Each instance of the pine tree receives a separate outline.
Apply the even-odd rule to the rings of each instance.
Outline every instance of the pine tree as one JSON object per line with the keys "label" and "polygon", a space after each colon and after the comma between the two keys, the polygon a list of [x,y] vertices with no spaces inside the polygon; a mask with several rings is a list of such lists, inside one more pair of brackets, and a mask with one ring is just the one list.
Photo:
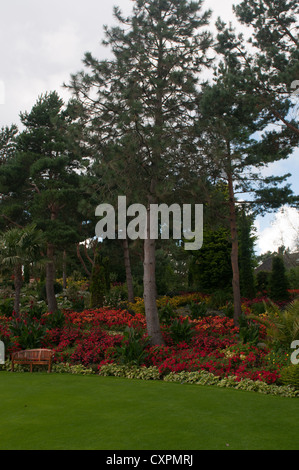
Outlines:
{"label": "pine tree", "polygon": [[[199,145],[204,149],[200,167],[206,167],[206,171],[212,180],[221,181],[228,186],[228,199],[222,203],[227,205],[229,213],[228,221],[231,234],[231,261],[233,273],[234,313],[234,320],[236,325],[241,314],[241,306],[238,227],[237,214],[239,205],[248,205],[254,214],[276,209],[287,203],[295,204],[298,198],[293,195],[289,185],[279,187],[289,175],[283,175],[279,177],[264,177],[260,172],[271,162],[286,158],[291,154],[297,139],[289,129],[268,130],[267,126],[273,123],[273,115],[265,116],[261,111],[259,105],[259,96],[251,95],[250,88],[243,90],[241,84],[248,84],[248,71],[243,62],[242,43],[238,44],[240,48],[236,53],[235,46],[241,40],[235,36],[233,28],[226,28],[224,23],[219,20],[217,24],[219,33],[216,49],[223,57],[215,69],[214,82],[204,85],[198,109],[198,127]],[[242,201],[237,200],[240,194]]]}
{"label": "pine tree", "polygon": [[246,0],[233,7],[235,13],[240,23],[250,27],[249,49],[243,54],[248,74],[248,79],[251,89],[250,93],[258,97],[260,110],[266,115],[272,115],[278,124],[289,129],[298,139],[299,133],[298,112],[297,117],[293,110],[297,102],[299,69],[299,27],[298,20],[299,8],[297,0]]}
{"label": "pine tree", "polygon": [[[106,36],[105,44],[111,47],[113,54],[113,60],[99,62],[89,53],[85,55],[85,65],[89,71],[73,75],[71,86],[76,96],[85,106],[85,113],[83,117],[91,120],[92,143],[98,152],[100,161],[102,156],[109,152],[111,169],[120,168],[124,170],[121,179],[127,182],[133,180],[135,191],[132,197],[149,208],[149,204],[158,203],[172,193],[179,179],[179,174],[190,161],[195,150],[194,142],[192,114],[196,106],[198,74],[204,66],[210,64],[205,55],[211,43],[210,33],[199,30],[208,23],[210,12],[200,13],[202,2],[190,2],[186,0],[136,0],[131,18],[124,18],[118,8],[113,11],[121,26],[105,30]],[[154,345],[163,343],[156,304],[155,257],[155,241],[149,237],[149,214],[148,210],[147,236],[144,242],[144,298],[148,332]],[[116,179],[116,191],[119,185]]]}
{"label": "pine tree", "polygon": [[9,128],[8,126],[0,128],[0,165],[4,163],[13,155],[14,155],[16,148],[16,139],[18,132],[18,127],[15,125],[11,125]]}
{"label": "pine tree", "polygon": [[55,252],[62,250],[68,245],[80,240],[78,229],[81,215],[78,209],[79,201],[82,194],[80,187],[80,181],[82,177],[79,173],[81,162],[80,148],[76,141],[77,133],[76,126],[67,108],[56,92],[51,92],[41,96],[31,110],[20,115],[24,130],[18,135],[15,155],[6,162],[0,169],[0,180],[5,203],[3,207],[10,216],[12,223],[24,226],[33,221],[39,229],[45,234],[46,248],[44,255],[47,259],[46,268],[46,283],[48,307],[49,311],[57,311],[57,304],[54,290],[55,270]]}

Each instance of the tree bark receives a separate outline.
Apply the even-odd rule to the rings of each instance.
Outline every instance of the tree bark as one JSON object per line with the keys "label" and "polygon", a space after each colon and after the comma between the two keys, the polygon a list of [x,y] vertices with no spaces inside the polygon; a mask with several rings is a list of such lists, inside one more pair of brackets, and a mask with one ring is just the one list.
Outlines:
{"label": "tree bark", "polygon": [[15,290],[14,305],[14,311],[17,317],[18,316],[20,315],[20,299],[22,284],[22,266],[21,264],[17,264],[14,268],[14,286]]}
{"label": "tree bark", "polygon": [[77,252],[77,256],[81,263],[86,273],[89,278],[91,277],[91,271],[89,271],[81,255],[80,250],[80,245],[78,242],[76,245]]}
{"label": "tree bark", "polygon": [[150,239],[150,211],[148,207],[147,216],[147,236],[144,242],[144,300],[147,330],[152,345],[163,345],[164,342],[161,331],[156,300],[157,296],[156,291],[155,258],[155,240]]}
{"label": "tree bark", "polygon": [[234,193],[232,175],[228,174],[229,200],[230,222],[231,241],[232,245],[231,254],[231,262],[233,275],[232,284],[233,289],[234,309],[234,323],[237,327],[239,324],[239,318],[241,314],[241,306],[240,283],[239,269],[238,250],[238,235],[237,228],[236,211]]}
{"label": "tree bark", "polygon": [[132,276],[130,258],[129,247],[127,238],[126,237],[123,241],[124,259],[126,275],[126,279],[128,294],[128,300],[130,303],[134,303],[134,295],[133,280]]}

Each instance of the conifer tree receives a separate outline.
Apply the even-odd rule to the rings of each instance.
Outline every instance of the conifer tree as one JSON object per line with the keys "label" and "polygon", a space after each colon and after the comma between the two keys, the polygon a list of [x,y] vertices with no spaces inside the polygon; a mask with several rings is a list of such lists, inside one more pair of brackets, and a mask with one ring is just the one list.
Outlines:
{"label": "conifer tree", "polygon": [[[76,96],[85,106],[85,113],[83,117],[91,122],[92,145],[96,148],[100,159],[107,149],[107,142],[114,142],[113,152],[109,154],[111,168],[121,166],[124,170],[122,178],[128,182],[133,180],[135,191],[132,197],[138,202],[149,208],[150,204],[164,202],[167,195],[172,194],[180,173],[191,160],[195,150],[192,117],[196,105],[198,75],[203,67],[209,65],[206,55],[211,43],[211,34],[200,29],[208,24],[210,12],[200,13],[203,1],[195,2],[184,0],[135,0],[132,17],[124,18],[119,9],[115,7],[114,14],[121,26],[105,29],[106,37],[105,44],[111,48],[114,59],[107,61],[98,61],[90,53],[86,53],[84,62],[87,70],[73,76],[71,86]],[[155,258],[155,241],[149,237],[149,217],[147,223],[148,232],[144,244],[144,298],[148,332],[154,345],[163,343],[160,327],[156,303]]]}
{"label": "conifer tree", "polygon": [[3,194],[3,207],[9,215],[13,224],[25,227],[29,222],[33,222],[45,235],[46,247],[44,255],[47,259],[46,268],[46,285],[48,308],[50,312],[58,309],[54,290],[55,270],[55,253],[64,249],[68,245],[80,240],[78,229],[83,216],[79,211],[79,203],[82,193],[80,186],[81,153],[77,140],[77,128],[71,113],[71,108],[65,107],[63,101],[55,91],[41,96],[31,110],[20,115],[24,130],[18,135],[16,152],[0,169],[0,187]]}
{"label": "conifer tree", "polygon": [[[276,119],[270,114],[265,116],[261,110],[259,104],[260,97],[250,93],[250,87],[244,90],[244,86],[248,81],[248,71],[243,62],[243,52],[241,40],[235,36],[233,28],[226,28],[225,24],[219,20],[217,26],[219,31],[217,44],[215,48],[222,58],[215,70],[214,82],[204,85],[198,109],[198,132],[199,146],[204,149],[200,167],[206,166],[206,170],[215,181],[223,181],[228,187],[228,200],[222,202],[228,206],[229,214],[228,220],[231,234],[231,260],[233,273],[234,313],[234,320],[236,325],[241,314],[241,306],[237,209],[239,205],[248,205],[254,214],[276,209],[287,203],[296,204],[297,198],[293,194],[288,184],[281,186],[289,175],[263,177],[261,170],[271,162],[286,158],[291,154],[298,140],[295,134],[288,128],[269,130],[268,126]],[[238,51],[234,46],[240,42]]]}
{"label": "conifer tree", "polygon": [[11,125],[9,128],[8,126],[0,128],[0,165],[4,163],[15,153],[16,147],[16,138],[18,134],[18,127],[15,125]]}
{"label": "conifer tree", "polygon": [[288,300],[290,296],[288,290],[288,281],[285,267],[283,259],[281,255],[277,255],[273,257],[272,264],[272,268],[269,281],[269,294],[270,298],[274,301],[281,301]]}
{"label": "conifer tree", "polygon": [[[299,138],[299,120],[294,108],[298,103],[299,75],[299,24],[298,20],[299,10],[298,0],[246,0],[232,8],[241,24],[246,25],[250,28],[250,32],[247,49],[243,51],[243,58],[246,65],[248,80],[245,87],[250,87],[250,93],[259,97],[259,108],[264,114],[273,116],[278,124],[286,127]],[[230,47],[238,47],[236,43]]]}

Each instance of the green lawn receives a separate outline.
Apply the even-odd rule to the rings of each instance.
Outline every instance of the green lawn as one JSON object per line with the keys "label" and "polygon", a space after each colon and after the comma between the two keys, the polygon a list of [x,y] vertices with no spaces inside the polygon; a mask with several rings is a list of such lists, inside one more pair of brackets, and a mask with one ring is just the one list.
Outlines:
{"label": "green lawn", "polygon": [[230,449],[299,450],[298,433],[299,400],[228,389],[152,381],[146,381],[94,376],[81,376],[62,374],[0,372],[0,450],[57,450],[88,450],[213,450]]}

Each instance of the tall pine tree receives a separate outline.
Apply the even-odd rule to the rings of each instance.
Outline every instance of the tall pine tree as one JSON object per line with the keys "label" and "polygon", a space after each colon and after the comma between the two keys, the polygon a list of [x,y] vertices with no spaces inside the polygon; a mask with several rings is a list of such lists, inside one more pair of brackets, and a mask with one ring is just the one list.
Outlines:
{"label": "tall pine tree", "polygon": [[[218,31],[218,42],[216,48],[217,52],[222,55],[222,59],[215,70],[214,81],[203,88],[198,110],[198,132],[199,146],[204,149],[200,163],[200,167],[204,166],[211,179],[224,182],[228,189],[228,200],[222,202],[228,206],[229,214],[228,220],[231,236],[231,260],[233,275],[232,281],[234,298],[234,320],[237,325],[241,312],[241,305],[237,208],[241,204],[248,204],[255,214],[268,210],[275,210],[287,202],[295,203],[296,200],[288,184],[280,188],[281,183],[285,182],[287,175],[265,178],[261,172],[271,162],[286,158],[290,155],[298,138],[287,127],[280,130],[269,130],[267,126],[273,123],[274,117],[270,114],[265,116],[259,105],[260,97],[250,93],[250,84],[247,67],[244,65],[242,43],[237,50],[235,46],[240,40],[236,36],[232,28],[227,28],[220,19],[217,23]],[[248,89],[243,88],[248,82]]]}
{"label": "tall pine tree", "polygon": [[[124,18],[117,7],[114,12],[120,26],[105,30],[106,36],[105,44],[111,48],[113,55],[113,60],[99,62],[89,53],[85,55],[85,65],[88,72],[82,72],[72,77],[71,86],[76,96],[85,106],[84,118],[91,123],[90,131],[100,159],[107,143],[113,141],[116,145],[110,155],[112,166],[122,165],[125,172],[123,178],[134,180],[135,190],[135,201],[143,204],[149,209],[150,204],[157,204],[173,193],[173,189],[178,182],[180,173],[190,162],[194,153],[193,114],[196,106],[198,75],[202,68],[210,63],[205,56],[211,44],[210,32],[201,31],[208,24],[210,12],[201,13],[202,1],[192,2],[185,0],[135,0],[132,17]],[[155,240],[150,238],[150,222],[148,209],[147,235],[144,241],[144,299],[148,333],[155,345],[163,342],[160,328],[156,302],[155,257]]]}
{"label": "tall pine tree", "polygon": [[246,68],[252,94],[259,97],[259,108],[264,114],[273,116],[278,124],[287,128],[299,138],[299,125],[298,114],[294,108],[298,101],[299,59],[299,25],[298,21],[299,7],[297,0],[245,0],[233,8],[236,15],[241,24],[246,25],[250,28],[249,47],[243,51],[243,57]]}

